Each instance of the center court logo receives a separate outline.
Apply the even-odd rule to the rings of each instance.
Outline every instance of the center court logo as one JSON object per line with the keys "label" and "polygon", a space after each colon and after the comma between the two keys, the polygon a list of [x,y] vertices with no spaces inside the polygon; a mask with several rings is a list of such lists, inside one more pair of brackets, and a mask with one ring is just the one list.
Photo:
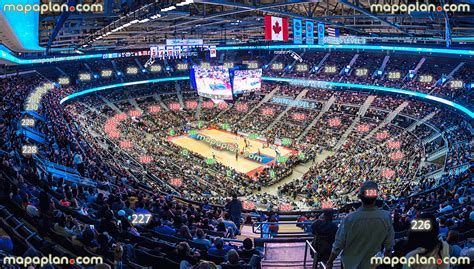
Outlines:
{"label": "center court logo", "polygon": [[69,5],[65,3],[61,4],[49,2],[44,4],[13,4],[11,3],[7,4],[3,4],[3,9],[2,7],[3,12],[22,12],[20,13],[39,12],[40,14],[51,13],[74,12],[81,12],[103,13],[103,4],[85,4]]}
{"label": "center court logo", "polygon": [[421,3],[417,2],[408,4],[407,3],[391,4],[370,4],[370,11],[373,13],[387,13],[391,14],[404,13],[410,14],[412,12],[470,12],[470,4],[438,4],[440,5],[433,4]]}

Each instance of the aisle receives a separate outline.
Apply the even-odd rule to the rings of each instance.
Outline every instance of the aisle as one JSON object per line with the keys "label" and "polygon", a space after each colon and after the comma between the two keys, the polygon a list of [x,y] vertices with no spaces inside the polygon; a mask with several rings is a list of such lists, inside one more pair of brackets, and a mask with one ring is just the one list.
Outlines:
{"label": "aisle", "polygon": [[[266,193],[274,195],[277,195],[278,187],[282,186],[299,178],[310,169],[310,168],[313,164],[310,160],[309,162],[295,166],[293,169],[293,173],[289,176],[287,177],[275,184],[267,187],[262,187],[261,191],[255,193]],[[323,151],[322,154],[318,155],[316,158],[315,163],[319,163],[323,161],[329,156],[335,154],[331,151]]]}

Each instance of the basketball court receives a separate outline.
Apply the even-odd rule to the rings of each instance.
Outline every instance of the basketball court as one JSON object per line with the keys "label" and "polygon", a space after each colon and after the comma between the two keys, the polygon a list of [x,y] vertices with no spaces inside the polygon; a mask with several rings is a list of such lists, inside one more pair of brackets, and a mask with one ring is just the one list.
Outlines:
{"label": "basketball court", "polygon": [[[258,157],[253,159],[245,157],[241,154],[245,146],[244,137],[227,131],[215,129],[198,130],[198,136],[207,138],[207,141],[197,139],[195,134],[192,136],[188,134],[169,138],[170,141],[177,145],[194,153],[196,153],[206,158],[215,158],[216,162],[228,167],[232,168],[239,172],[251,175],[276,162],[276,159],[278,154],[275,149],[279,152],[280,156],[288,156],[296,154],[296,151],[282,146],[272,145],[265,147],[265,142],[257,139],[247,139],[248,146],[245,151]],[[215,143],[219,143],[233,145],[238,145],[239,151],[239,156],[236,161],[236,152],[223,149],[219,149],[209,143],[210,139]]]}

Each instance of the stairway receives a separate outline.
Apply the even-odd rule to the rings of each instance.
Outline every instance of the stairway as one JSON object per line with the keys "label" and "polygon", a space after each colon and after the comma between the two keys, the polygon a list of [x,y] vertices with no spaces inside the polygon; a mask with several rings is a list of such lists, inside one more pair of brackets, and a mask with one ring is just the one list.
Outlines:
{"label": "stairway", "polygon": [[178,100],[181,107],[181,108],[185,108],[185,103],[184,105],[183,97],[181,92],[181,88],[180,84],[176,81],[175,82],[175,87],[177,94]]}
{"label": "stairway", "polygon": [[420,68],[421,68],[423,64],[426,60],[426,59],[424,56],[418,63],[414,70],[415,73],[417,73]]}
{"label": "stairway", "polygon": [[447,77],[450,78],[452,78],[457,71],[466,63],[464,62],[459,63],[450,73],[449,73]]}
{"label": "stairway", "polygon": [[367,111],[371,104],[375,99],[376,97],[372,95],[370,95],[365,101],[363,105],[361,107],[358,113],[358,114],[360,117],[364,117]]}
{"label": "stairway", "polygon": [[118,113],[123,113],[117,106],[103,96],[102,95],[98,95],[98,97],[104,101],[104,103],[105,103],[111,108]]}
{"label": "stairway", "polygon": [[169,109],[163,102],[161,98],[158,94],[154,94],[153,97],[154,99],[158,101],[160,105],[165,111],[169,111]]}
{"label": "stairway", "polygon": [[144,111],[139,107],[138,103],[137,103],[135,98],[129,98],[128,100],[131,105],[136,109],[141,112],[144,113]]}
{"label": "stairway", "polygon": [[359,116],[354,119],[352,123],[344,133],[336,144],[335,149],[339,149],[342,145],[344,145],[347,140],[347,138],[349,135],[354,129],[360,121],[361,117],[363,117],[365,114],[367,110],[375,98],[376,97],[371,95],[366,99],[364,103],[360,108],[357,114]]}
{"label": "stairway", "polygon": [[416,121],[409,126],[409,127],[405,130],[410,132],[416,129],[416,127],[421,125],[429,120],[435,115],[439,112],[437,111],[433,111],[435,112],[432,112],[420,120],[418,121]]}
{"label": "stairway", "polygon": [[238,120],[237,123],[238,123],[245,120],[247,117],[259,108],[265,103],[272,99],[273,95],[279,90],[279,86],[277,86],[269,93],[264,96],[264,97],[258,104],[248,111],[248,113]]}
{"label": "stairway", "polygon": [[366,140],[375,134],[380,129],[386,126],[387,125],[409,104],[407,101],[405,101],[396,108],[396,109],[389,113],[387,117],[375,128],[363,139]]}
{"label": "stairway", "polygon": [[323,106],[321,111],[320,112],[312,121],[307,127],[299,136],[297,139],[298,144],[302,138],[304,138],[307,133],[316,125],[319,120],[324,114],[326,112],[327,112],[332,105],[335,101],[336,99],[334,95],[329,98]]}
{"label": "stairway", "polygon": [[389,61],[390,57],[389,55],[386,55],[384,58],[383,62],[381,66],[378,70],[383,72],[386,66]]}
{"label": "stairway", "polygon": [[327,60],[328,57],[329,59],[330,53],[330,52],[326,53],[325,55],[318,64],[317,67],[318,72],[320,69],[321,71],[321,68],[326,60]]}
{"label": "stairway", "polygon": [[[304,266],[305,244],[304,242],[298,242],[296,243],[267,243],[265,249],[265,255],[262,261],[262,269],[271,269],[275,268],[284,269],[308,269],[312,268],[312,259],[310,255],[308,250],[306,257],[306,266]],[[335,260],[333,268],[341,268],[341,263],[339,259]]]}
{"label": "stairway", "polygon": [[202,96],[199,96],[198,99],[198,104],[195,114],[195,119],[200,120],[200,117],[202,108],[202,104],[203,100]]}
{"label": "stairway", "polygon": [[275,119],[265,130],[265,132],[267,132],[272,129],[289,110],[294,107],[293,103],[295,103],[299,101],[305,96],[308,91],[308,89],[304,89],[304,90],[300,92],[296,98],[289,104],[285,110],[278,115]]}
{"label": "stairway", "polygon": [[347,138],[351,132],[352,132],[355,127],[360,121],[360,117],[356,117],[352,123],[343,134],[337,143],[336,142],[335,149],[337,150],[343,145],[346,143],[347,139]]}

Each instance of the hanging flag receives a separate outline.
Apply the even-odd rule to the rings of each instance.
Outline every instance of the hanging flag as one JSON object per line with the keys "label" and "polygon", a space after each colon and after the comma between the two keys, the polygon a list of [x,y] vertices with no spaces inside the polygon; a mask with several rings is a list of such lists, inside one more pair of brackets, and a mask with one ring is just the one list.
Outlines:
{"label": "hanging flag", "polygon": [[314,44],[314,23],[315,22],[306,20],[306,44]]}
{"label": "hanging flag", "polygon": [[210,46],[210,57],[212,58],[216,57],[217,53],[216,52],[216,46]]}
{"label": "hanging flag", "polygon": [[324,33],[325,27],[326,26],[322,23],[318,23],[318,43],[319,45],[323,45],[324,43],[325,31]]}
{"label": "hanging flag", "polygon": [[336,38],[340,36],[340,29],[336,28],[328,27],[327,30],[328,36],[331,37],[336,37]]}
{"label": "hanging flag", "polygon": [[288,41],[288,22],[287,18],[283,18],[271,16],[265,16],[265,40],[267,40]]}
{"label": "hanging flag", "polygon": [[293,19],[293,34],[294,44],[302,44],[302,20],[300,19]]}

